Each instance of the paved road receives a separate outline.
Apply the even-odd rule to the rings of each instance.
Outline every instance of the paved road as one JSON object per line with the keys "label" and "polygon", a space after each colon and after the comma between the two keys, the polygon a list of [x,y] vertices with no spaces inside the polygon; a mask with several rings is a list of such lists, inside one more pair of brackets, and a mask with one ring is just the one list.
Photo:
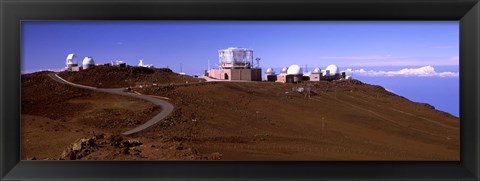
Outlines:
{"label": "paved road", "polygon": [[61,83],[64,83],[75,87],[87,89],[97,91],[120,95],[126,96],[143,99],[151,102],[162,107],[162,111],[158,114],[143,124],[135,128],[122,133],[123,135],[127,135],[139,132],[155,124],[166,117],[173,111],[174,107],[173,105],[168,102],[151,96],[135,94],[133,93],[123,92],[124,88],[99,88],[81,85],[72,83],[67,81],[60,77],[55,73],[50,73],[49,75],[52,79]]}
{"label": "paved road", "polygon": [[254,82],[256,81],[240,80],[230,80],[214,79],[207,76],[200,76],[197,78],[202,78],[206,80],[208,82]]}

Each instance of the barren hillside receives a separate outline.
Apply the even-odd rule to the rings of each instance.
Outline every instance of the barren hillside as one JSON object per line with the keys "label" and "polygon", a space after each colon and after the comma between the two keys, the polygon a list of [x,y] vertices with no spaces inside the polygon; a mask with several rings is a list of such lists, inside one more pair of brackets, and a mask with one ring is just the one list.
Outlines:
{"label": "barren hillside", "polygon": [[154,139],[155,135],[170,138],[202,152],[218,152],[223,154],[223,159],[244,160],[256,159],[263,160],[381,160],[459,160],[459,119],[446,113],[436,110],[428,104],[415,103],[387,91],[381,87],[364,84],[355,80],[309,83],[312,89],[311,98],[291,90],[295,88],[307,87],[307,84],[286,84],[266,82],[238,83],[205,83],[194,85],[173,87],[169,89],[151,87],[136,90],[143,93],[169,97],[177,107],[172,118],[143,134]]}
{"label": "barren hillside", "polygon": [[197,79],[190,76],[181,75],[173,72],[167,68],[156,68],[134,67],[129,66],[125,67],[109,66],[101,65],[90,69],[83,70],[79,72],[73,72],[65,71],[59,73],[59,76],[69,81],[84,85],[102,88],[128,87],[131,86],[140,85],[146,82],[151,83],[160,84],[171,83],[175,83],[198,82],[203,80],[201,79]]}
{"label": "barren hillside", "polygon": [[[114,125],[128,125],[129,119],[144,121],[160,110],[146,102],[74,88],[56,82],[48,78],[45,73],[38,73],[22,76],[22,142],[27,147],[22,148],[22,159],[28,159],[32,157],[58,159],[63,150],[82,136],[91,146],[80,159],[142,159],[153,160],[178,159],[182,160],[199,159],[248,160],[459,160],[459,119],[447,113],[436,110],[428,104],[416,103],[387,91],[380,86],[368,85],[356,80],[324,82],[305,82],[301,84],[287,84],[268,82],[208,82],[180,85],[162,85],[171,83],[192,82],[200,82],[204,80],[165,71],[141,69],[119,69],[110,71],[111,67],[106,70],[97,67],[91,71],[59,73],[63,78],[76,83],[100,87],[124,87],[134,85],[143,85],[133,90],[144,94],[168,97],[170,102],[175,105],[175,110],[171,115],[151,128],[127,137],[117,138],[121,126],[108,127]],[[312,88],[310,97],[296,91],[299,88]],[[44,150],[53,150],[52,145],[59,151],[42,154]],[[106,136],[93,135],[93,130],[97,134],[102,133]],[[79,127],[83,128],[83,132],[76,133]],[[71,135],[67,139],[60,135]],[[136,141],[142,145],[135,145]]]}

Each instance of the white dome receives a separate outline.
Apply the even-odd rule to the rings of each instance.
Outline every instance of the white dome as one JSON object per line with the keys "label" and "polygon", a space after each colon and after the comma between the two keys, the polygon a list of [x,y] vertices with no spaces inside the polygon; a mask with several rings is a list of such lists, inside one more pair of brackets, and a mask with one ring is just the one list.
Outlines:
{"label": "white dome", "polygon": [[281,73],[286,74],[288,69],[289,68],[286,67],[282,68]]}
{"label": "white dome", "polygon": [[93,58],[91,57],[86,57],[83,59],[83,63],[81,64],[86,65],[94,65],[95,64]]}
{"label": "white dome", "polygon": [[66,64],[69,65],[73,64],[77,64],[77,62],[76,55],[72,53],[73,54],[68,54],[66,60]]}
{"label": "white dome", "polygon": [[294,75],[303,74],[303,70],[302,69],[299,65],[295,64],[291,65],[289,68],[288,66],[287,74],[290,75]]}
{"label": "white dome", "polygon": [[[328,66],[327,65],[326,71],[325,69],[324,75],[328,76],[332,76],[336,74],[337,73],[339,73],[339,70],[337,66],[332,64]],[[326,74],[329,73],[329,75]]]}
{"label": "white dome", "polygon": [[268,74],[274,73],[273,69],[272,68],[268,68],[265,73]]}
{"label": "white dome", "polygon": [[312,73],[317,73],[317,74],[321,72],[320,67],[319,69],[318,67],[314,69]]}

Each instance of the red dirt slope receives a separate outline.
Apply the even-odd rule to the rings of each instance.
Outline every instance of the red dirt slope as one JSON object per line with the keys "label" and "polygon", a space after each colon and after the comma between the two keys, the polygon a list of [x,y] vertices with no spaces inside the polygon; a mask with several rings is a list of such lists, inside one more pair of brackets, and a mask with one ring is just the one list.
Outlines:
{"label": "red dirt slope", "polygon": [[84,85],[102,88],[111,88],[126,87],[138,85],[142,85],[145,81],[151,84],[179,83],[192,82],[198,82],[202,80],[190,76],[173,73],[169,68],[156,68],[134,67],[130,66],[126,67],[100,65],[95,67],[77,72],[64,71],[59,73],[59,76],[69,81]]}
{"label": "red dirt slope", "polygon": [[[22,158],[38,157],[58,159],[63,151],[80,138],[84,140],[95,140],[90,145],[99,145],[80,158],[98,160],[111,159],[182,160],[205,159],[240,160],[459,160],[459,118],[438,110],[428,104],[416,103],[387,91],[382,87],[365,84],[355,80],[310,82],[306,81],[301,84],[286,84],[270,82],[221,82],[160,86],[159,84],[181,83],[185,81],[196,82],[203,80],[156,69],[105,67],[98,66],[94,69],[77,72],[64,72],[59,75],[70,81],[86,85],[104,87],[124,87],[138,84],[150,86],[137,87],[133,90],[146,94],[168,97],[170,102],[176,106],[174,111],[169,117],[150,128],[124,139],[136,139],[143,144],[128,149],[129,155],[121,152],[127,148],[111,145],[120,129],[129,124],[128,119],[145,120],[157,110],[138,100],[91,92],[57,84],[42,73],[22,76],[22,136],[26,150],[22,149]],[[299,87],[312,89],[310,97],[296,91]],[[105,134],[105,138],[96,138],[93,132]],[[82,134],[71,134],[80,128],[84,128]],[[56,154],[47,154],[45,150]]]}

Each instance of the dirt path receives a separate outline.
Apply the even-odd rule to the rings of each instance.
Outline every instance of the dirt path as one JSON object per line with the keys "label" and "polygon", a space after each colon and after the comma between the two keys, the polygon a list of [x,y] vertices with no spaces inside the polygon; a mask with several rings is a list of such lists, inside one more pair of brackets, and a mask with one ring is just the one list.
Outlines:
{"label": "dirt path", "polygon": [[241,80],[230,80],[214,79],[207,76],[200,76],[197,78],[202,78],[206,80],[206,82],[253,82],[255,81]]}
{"label": "dirt path", "polygon": [[103,92],[120,95],[143,99],[151,102],[162,107],[162,111],[158,114],[143,124],[137,127],[122,133],[124,135],[129,135],[143,130],[155,124],[166,117],[173,111],[174,107],[171,103],[168,102],[155,97],[144,95],[125,92],[123,92],[124,88],[110,88],[112,89],[104,88],[99,88],[81,85],[72,83],[67,81],[60,77],[55,73],[50,73],[49,76],[50,77],[54,80],[58,82],[67,84],[76,87],[86,89]]}

